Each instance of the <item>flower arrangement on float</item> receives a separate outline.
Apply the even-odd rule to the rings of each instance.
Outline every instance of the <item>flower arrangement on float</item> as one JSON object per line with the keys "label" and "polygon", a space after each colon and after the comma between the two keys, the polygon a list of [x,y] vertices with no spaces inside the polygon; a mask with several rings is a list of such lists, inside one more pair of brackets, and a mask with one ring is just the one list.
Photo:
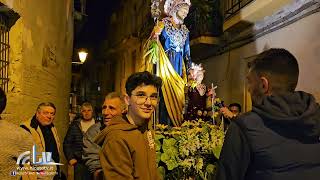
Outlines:
{"label": "flower arrangement on float", "polygon": [[159,124],[157,125],[155,138],[157,158],[158,170],[163,179],[202,179],[204,180],[213,178],[216,168],[216,163],[219,158],[225,136],[223,128],[222,128],[209,122],[202,121],[201,119],[196,121],[186,121],[179,127],[171,127]]}

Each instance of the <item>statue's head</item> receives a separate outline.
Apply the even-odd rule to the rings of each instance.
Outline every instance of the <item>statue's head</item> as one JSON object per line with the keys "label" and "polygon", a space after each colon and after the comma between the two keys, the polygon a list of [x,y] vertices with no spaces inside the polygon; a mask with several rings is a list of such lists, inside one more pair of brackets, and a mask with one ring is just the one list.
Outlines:
{"label": "statue's head", "polygon": [[205,71],[202,66],[202,64],[198,64],[198,65],[193,63],[192,64],[189,70],[188,71],[188,76],[189,80],[193,80],[199,83],[201,83],[204,77],[204,73]]}
{"label": "statue's head", "polygon": [[183,21],[187,15],[189,11],[191,4],[190,0],[166,0],[164,6],[164,12],[169,16],[174,17],[178,19],[183,22]]}

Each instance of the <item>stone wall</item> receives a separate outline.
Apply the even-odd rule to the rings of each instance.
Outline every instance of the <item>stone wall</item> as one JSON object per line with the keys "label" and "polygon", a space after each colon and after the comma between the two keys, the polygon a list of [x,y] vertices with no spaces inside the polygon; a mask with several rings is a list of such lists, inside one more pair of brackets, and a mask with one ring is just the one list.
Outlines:
{"label": "stone wall", "polygon": [[48,101],[52,102],[56,105],[57,109],[56,117],[54,122],[58,130],[59,135],[62,140],[67,130],[69,120],[68,116],[70,83],[71,73],[71,59],[73,43],[73,17],[72,13],[73,7],[73,0],[58,1],[52,0],[48,1],[36,0],[0,0],[4,4],[15,11],[21,16],[13,26],[10,31],[10,42],[9,87],[7,94],[8,98],[7,106],[2,117],[16,124],[20,124],[24,120],[30,118],[34,115],[37,105],[42,102]]}

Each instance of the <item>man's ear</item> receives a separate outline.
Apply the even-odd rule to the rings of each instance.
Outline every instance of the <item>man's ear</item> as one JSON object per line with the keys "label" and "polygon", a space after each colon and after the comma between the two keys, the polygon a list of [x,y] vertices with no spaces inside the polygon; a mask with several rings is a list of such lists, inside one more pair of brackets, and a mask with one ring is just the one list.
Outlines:
{"label": "man's ear", "polygon": [[128,107],[126,105],[126,108],[122,110],[122,112],[120,113],[125,114],[128,112]]}
{"label": "man's ear", "polygon": [[124,97],[125,102],[128,107],[130,103],[130,98],[128,94],[125,94]]}
{"label": "man's ear", "polygon": [[265,95],[269,95],[271,92],[269,81],[266,77],[262,76],[261,75],[260,79],[262,87],[263,92]]}
{"label": "man's ear", "polygon": [[41,113],[37,110],[35,114],[36,119],[38,119],[38,118],[40,114]]}
{"label": "man's ear", "polygon": [[123,108],[121,112],[122,114],[126,114],[128,111],[128,106],[126,100],[125,101],[125,108]]}

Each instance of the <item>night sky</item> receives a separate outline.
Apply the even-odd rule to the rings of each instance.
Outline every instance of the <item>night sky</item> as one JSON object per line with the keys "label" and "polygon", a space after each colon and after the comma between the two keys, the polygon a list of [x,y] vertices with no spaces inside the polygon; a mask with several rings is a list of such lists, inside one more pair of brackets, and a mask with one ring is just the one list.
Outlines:
{"label": "night sky", "polygon": [[76,34],[75,35],[75,48],[80,47],[91,48],[95,45],[100,44],[101,40],[105,39],[107,32],[107,27],[109,19],[113,12],[118,9],[120,2],[121,4],[121,0],[112,1],[106,0],[87,0],[86,14],[88,15],[83,25],[80,29],[80,31]]}

